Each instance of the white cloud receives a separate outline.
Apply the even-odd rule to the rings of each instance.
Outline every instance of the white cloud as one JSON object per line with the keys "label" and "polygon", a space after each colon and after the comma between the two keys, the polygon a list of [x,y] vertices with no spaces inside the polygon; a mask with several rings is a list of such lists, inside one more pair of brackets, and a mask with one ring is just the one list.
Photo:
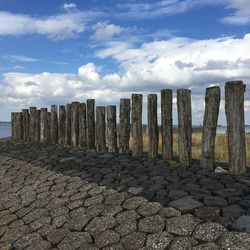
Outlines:
{"label": "white cloud", "polygon": [[36,34],[43,35],[53,40],[60,40],[76,36],[78,34],[84,31],[85,27],[84,23],[85,17],[83,13],[79,12],[72,12],[39,18],[32,17],[27,15],[20,14],[16,14],[8,12],[0,11],[0,36],[7,35],[17,36],[31,34]]}
{"label": "white cloud", "polygon": [[96,67],[93,63],[89,63],[80,67],[79,66],[78,72],[78,76],[79,80],[83,81],[84,83],[85,81],[87,82],[89,81],[94,82],[99,80],[99,73],[98,75]]}
{"label": "white cloud", "polygon": [[[204,96],[205,88],[212,84],[221,86],[223,94],[224,83],[230,80],[241,79],[248,85],[250,82],[250,34],[246,34],[243,38],[233,38],[229,37],[223,38],[204,40],[194,40],[186,38],[176,38],[148,43],[143,44],[137,48],[133,48],[129,43],[115,42],[110,42],[106,44],[107,47],[97,53],[99,57],[104,58],[111,57],[118,64],[119,68],[117,72],[105,74],[102,69],[98,68],[95,64],[91,63],[86,64],[79,67],[76,75],[64,74],[54,74],[46,72],[39,74],[9,73],[3,74],[3,79],[0,83],[0,102],[3,109],[9,110],[9,106],[16,109],[33,105],[42,106],[48,106],[52,104],[64,104],[75,100],[83,101],[87,98],[97,98],[97,105],[118,104],[119,98],[126,97],[130,97],[132,92],[138,92],[144,94],[145,101],[148,93],[159,93],[160,89],[169,88],[175,90],[179,88],[191,88],[193,97],[193,116],[197,123],[202,122],[202,118],[204,107]],[[250,94],[248,88],[245,95],[247,112],[249,112],[249,102]],[[250,123],[250,119],[245,121]]]}
{"label": "white cloud", "polygon": [[123,88],[140,89],[144,88],[153,89],[159,88],[165,86],[180,87],[191,87],[197,85],[206,85],[212,83],[223,82],[227,80],[238,78],[250,79],[249,66],[250,60],[250,33],[241,39],[229,38],[223,38],[204,40],[194,40],[186,38],[175,38],[163,41],[157,41],[143,44],[138,48],[134,48],[123,42],[108,45],[111,45],[99,51],[95,54],[101,58],[106,58],[111,57],[120,64],[120,74],[121,80],[119,85]]}
{"label": "white cloud", "polygon": [[100,22],[95,25],[94,24],[93,30],[94,28],[95,32],[91,38],[97,41],[103,41],[111,39],[112,37],[121,33],[124,29],[122,27],[112,24],[107,23],[109,22]]}
{"label": "white cloud", "polygon": [[21,55],[7,55],[3,56],[3,58],[11,62],[40,62],[41,60],[34,58]]}
{"label": "white cloud", "polygon": [[230,0],[230,4],[229,4],[228,8],[233,9],[236,11],[230,16],[224,18],[223,20],[225,23],[232,24],[240,25],[249,24],[250,22],[250,4],[249,0]]}
{"label": "white cloud", "polygon": [[75,9],[77,7],[76,4],[72,3],[64,3],[62,7],[64,8],[62,9],[68,10]]}

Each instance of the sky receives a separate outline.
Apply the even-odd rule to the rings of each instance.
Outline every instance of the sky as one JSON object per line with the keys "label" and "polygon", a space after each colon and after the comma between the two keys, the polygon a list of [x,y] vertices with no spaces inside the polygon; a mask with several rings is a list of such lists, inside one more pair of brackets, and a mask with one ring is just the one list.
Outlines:
{"label": "sky", "polygon": [[119,98],[130,98],[132,93],[143,93],[143,122],[146,122],[147,104],[147,94],[158,93],[158,114],[160,118],[160,89],[172,89],[174,96],[173,101],[174,123],[177,124],[176,95],[176,89],[187,88],[192,89],[192,114],[193,124],[202,124],[204,109],[204,94],[207,87],[217,85],[221,87],[222,98],[220,107],[219,124],[225,124],[224,99],[224,88],[225,82],[233,80],[243,80],[247,87],[245,94],[245,115],[246,125],[250,123],[250,0],[91,0],[77,1],[45,0],[41,1],[27,0],[0,0],[0,103],[1,107],[0,120],[9,121],[11,112],[32,106],[49,108],[53,104],[62,105],[75,101],[85,102],[87,98],[96,98],[96,105],[116,105],[119,111]]}

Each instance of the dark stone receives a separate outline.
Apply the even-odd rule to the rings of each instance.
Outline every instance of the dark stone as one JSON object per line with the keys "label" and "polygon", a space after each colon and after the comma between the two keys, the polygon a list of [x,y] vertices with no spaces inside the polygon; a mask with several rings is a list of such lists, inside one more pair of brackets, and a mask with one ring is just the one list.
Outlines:
{"label": "dark stone", "polygon": [[185,197],[171,202],[169,204],[170,207],[173,207],[183,212],[189,212],[193,210],[202,206],[202,203],[193,199],[189,197]]}
{"label": "dark stone", "polygon": [[250,209],[250,199],[242,199],[238,204],[242,206],[242,207],[246,209]]}
{"label": "dark stone", "polygon": [[214,193],[223,198],[227,198],[233,196],[241,196],[243,195],[242,191],[237,190],[233,188],[226,188],[222,189],[214,191]]}
{"label": "dark stone", "polygon": [[219,216],[220,214],[220,208],[216,207],[203,206],[199,208],[195,211],[195,216],[196,216],[200,219],[207,221],[213,221],[214,219],[215,218]]}
{"label": "dark stone", "polygon": [[232,223],[232,219],[227,217],[219,217],[221,216],[217,217],[214,219],[214,222],[218,223],[229,229],[230,228]]}
{"label": "dark stone", "polygon": [[230,205],[232,206],[223,207],[222,210],[223,216],[226,217],[238,218],[240,216],[245,214],[245,211],[241,206],[237,205]]}
{"label": "dark stone", "polygon": [[233,230],[243,232],[250,233],[250,216],[241,216],[232,224],[232,228]]}
{"label": "dark stone", "polygon": [[176,200],[189,195],[188,193],[182,190],[171,190],[168,195],[168,197],[172,200]]}
{"label": "dark stone", "polygon": [[206,196],[203,201],[204,205],[209,206],[219,207],[223,207],[228,205],[228,202],[224,199],[220,197],[216,196]]}

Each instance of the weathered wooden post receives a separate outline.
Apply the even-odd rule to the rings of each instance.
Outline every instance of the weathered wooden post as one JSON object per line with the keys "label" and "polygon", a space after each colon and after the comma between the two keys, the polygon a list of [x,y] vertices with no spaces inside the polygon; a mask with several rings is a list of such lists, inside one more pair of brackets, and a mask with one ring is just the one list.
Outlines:
{"label": "weathered wooden post", "polygon": [[177,91],[177,98],[178,120],[178,150],[179,158],[180,162],[185,163],[183,164],[191,165],[192,161],[192,123],[191,102],[191,90],[187,89],[180,89],[178,90]]}
{"label": "weathered wooden post", "polygon": [[30,139],[29,137],[30,142],[35,142],[36,138],[36,109],[37,111],[36,107],[30,107]]}
{"label": "weathered wooden post", "polygon": [[36,135],[35,140],[36,142],[40,142],[40,110],[36,110]]}
{"label": "weathered wooden post", "polygon": [[65,145],[71,145],[71,104],[66,104],[66,111],[65,126]]}
{"label": "weathered wooden post", "polygon": [[15,139],[15,129],[14,131],[15,123],[15,113],[13,112],[11,112],[11,135],[12,139]]}
{"label": "weathered wooden post", "polygon": [[23,121],[22,112],[18,112],[17,115],[17,139],[19,140],[23,140]]}
{"label": "weathered wooden post", "polygon": [[87,149],[90,150],[95,150],[95,100],[93,99],[87,99]]}
{"label": "weathered wooden post", "polygon": [[105,114],[105,107],[103,106],[97,106],[96,109],[96,148],[97,152],[105,152],[106,150],[106,131]]}
{"label": "weathered wooden post", "polygon": [[107,146],[108,152],[114,153],[117,152],[117,131],[116,114],[116,106],[107,106],[107,121],[106,132],[106,136]]}
{"label": "weathered wooden post", "polygon": [[27,109],[22,109],[23,123],[23,139],[24,141],[28,141],[29,137],[29,110]]}
{"label": "weathered wooden post", "polygon": [[47,112],[47,142],[50,143],[51,143],[51,112]]}
{"label": "weathered wooden post", "polygon": [[119,138],[119,153],[129,153],[129,148],[130,130],[130,108],[131,110],[130,103],[130,99],[127,99],[123,98],[125,99],[120,99],[120,111],[119,118],[120,116],[119,127],[119,134],[118,132]]}
{"label": "weathered wooden post", "polygon": [[162,154],[163,160],[167,161],[168,160],[172,160],[173,156],[173,132],[172,125],[173,127],[172,120],[172,90],[170,89],[165,89],[161,90],[161,125],[162,145]]}
{"label": "weathered wooden post", "polygon": [[83,148],[86,148],[86,126],[87,128],[86,121],[86,104],[84,103],[80,103],[78,108],[79,108],[78,112],[79,116],[79,146]]}
{"label": "weathered wooden post", "polygon": [[52,105],[51,108],[51,143],[53,144],[57,144],[58,142],[58,116],[57,105]]}
{"label": "weathered wooden post", "polygon": [[143,144],[142,125],[142,104],[143,96],[140,94],[132,94],[132,138],[133,142],[132,147],[132,156],[137,157],[141,157],[143,153]]}
{"label": "weathered wooden post", "polygon": [[40,141],[44,143],[46,143],[48,138],[48,128],[47,123],[48,125],[47,118],[48,120],[47,115],[47,108],[41,108],[40,119]]}
{"label": "weathered wooden post", "polygon": [[66,135],[65,128],[65,122],[66,114],[66,110],[64,105],[60,105],[59,108],[59,119],[58,130],[59,130],[58,134],[59,138],[58,140],[60,145],[65,145],[65,133]]}
{"label": "weathered wooden post", "polygon": [[14,134],[13,138],[16,140],[18,140],[19,135],[18,132],[19,134],[18,121],[18,112],[13,112],[13,136]]}
{"label": "weathered wooden post", "polygon": [[79,121],[78,112],[79,102],[72,102],[71,107],[71,145],[75,147],[78,146],[79,140]]}
{"label": "weathered wooden post", "polygon": [[216,131],[217,127],[218,118],[220,102],[220,88],[218,87],[210,87],[206,89],[205,100],[205,110],[203,122],[202,144],[201,147],[202,147],[201,154],[201,165],[203,168],[214,169],[214,156]]}
{"label": "weathered wooden post", "polygon": [[149,94],[148,97],[148,159],[151,160],[155,160],[157,156],[158,152],[158,137],[159,139],[158,132],[157,112],[157,95],[155,94]]}
{"label": "weathered wooden post", "polygon": [[228,148],[229,150],[229,171],[236,174],[246,172],[246,155],[245,132],[244,109],[244,98],[245,86],[242,81],[232,81],[225,84],[225,106],[227,121]]}

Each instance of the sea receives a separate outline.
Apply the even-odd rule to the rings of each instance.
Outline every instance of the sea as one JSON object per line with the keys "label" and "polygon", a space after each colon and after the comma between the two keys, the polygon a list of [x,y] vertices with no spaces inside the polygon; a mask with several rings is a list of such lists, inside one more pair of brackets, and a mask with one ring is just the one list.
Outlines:
{"label": "sea", "polygon": [[[11,123],[7,122],[0,122],[0,138],[8,137],[11,136]],[[218,134],[222,134],[226,133],[226,126],[218,126],[217,128],[217,132]],[[246,125],[245,127],[245,131],[246,133],[250,133],[250,125]]]}

